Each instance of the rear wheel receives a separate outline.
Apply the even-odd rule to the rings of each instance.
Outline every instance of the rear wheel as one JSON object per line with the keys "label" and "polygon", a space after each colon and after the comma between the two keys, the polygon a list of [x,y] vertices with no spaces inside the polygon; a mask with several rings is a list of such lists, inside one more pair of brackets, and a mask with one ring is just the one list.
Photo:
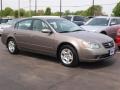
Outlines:
{"label": "rear wheel", "polygon": [[79,62],[78,57],[78,55],[76,51],[72,46],[68,45],[65,45],[61,47],[59,51],[58,56],[62,64],[68,67],[73,67],[78,66]]}
{"label": "rear wheel", "polygon": [[12,38],[8,40],[7,45],[8,50],[11,54],[15,54],[18,53],[19,50],[18,50],[15,40]]}

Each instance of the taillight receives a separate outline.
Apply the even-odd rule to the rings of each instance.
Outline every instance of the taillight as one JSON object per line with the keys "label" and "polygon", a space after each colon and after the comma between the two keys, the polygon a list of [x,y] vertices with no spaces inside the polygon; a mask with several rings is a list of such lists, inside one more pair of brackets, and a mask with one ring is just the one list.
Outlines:
{"label": "taillight", "polygon": [[120,30],[119,28],[116,35],[116,39],[115,40],[118,45],[120,45]]}

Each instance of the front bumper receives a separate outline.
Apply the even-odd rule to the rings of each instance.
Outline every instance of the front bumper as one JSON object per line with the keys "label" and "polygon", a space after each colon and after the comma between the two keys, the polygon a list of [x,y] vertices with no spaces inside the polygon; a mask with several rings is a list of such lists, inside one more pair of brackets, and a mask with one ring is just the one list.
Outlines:
{"label": "front bumper", "polygon": [[[105,49],[107,48],[95,49],[96,50],[90,49],[84,49],[81,53],[80,51],[79,57],[80,61],[91,62],[93,62],[103,60],[108,59],[114,56],[116,52],[116,51],[115,47],[111,47],[113,48]],[[112,49],[112,53],[111,51]]]}
{"label": "front bumper", "polygon": [[1,37],[2,33],[0,30],[0,35]]}

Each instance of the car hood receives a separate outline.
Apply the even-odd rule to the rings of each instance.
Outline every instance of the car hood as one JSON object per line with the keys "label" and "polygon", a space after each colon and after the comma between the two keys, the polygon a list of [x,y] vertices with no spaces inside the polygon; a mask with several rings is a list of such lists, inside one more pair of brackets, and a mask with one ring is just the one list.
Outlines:
{"label": "car hood", "polygon": [[108,27],[109,26],[94,26],[86,25],[82,25],[84,26],[80,26],[87,31],[94,32],[100,32]]}
{"label": "car hood", "polygon": [[75,38],[80,39],[84,41],[91,42],[95,42],[100,43],[109,42],[113,40],[113,39],[106,35],[101,34],[97,33],[90,32],[86,31],[80,31],[76,32],[64,33],[62,33],[66,36],[70,36],[71,38],[71,36]]}

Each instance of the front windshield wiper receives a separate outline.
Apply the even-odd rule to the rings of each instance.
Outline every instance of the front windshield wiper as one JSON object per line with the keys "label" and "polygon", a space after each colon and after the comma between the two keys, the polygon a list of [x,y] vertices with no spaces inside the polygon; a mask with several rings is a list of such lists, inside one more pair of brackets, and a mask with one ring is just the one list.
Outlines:
{"label": "front windshield wiper", "polygon": [[61,33],[67,33],[72,31],[60,31],[62,32],[58,32]]}
{"label": "front windshield wiper", "polygon": [[72,32],[82,31],[86,31],[85,30],[81,30],[80,29],[71,31]]}
{"label": "front windshield wiper", "polygon": [[84,31],[86,30],[76,29],[78,30],[68,31],[63,31],[58,33],[64,33],[75,32],[80,31]]}

